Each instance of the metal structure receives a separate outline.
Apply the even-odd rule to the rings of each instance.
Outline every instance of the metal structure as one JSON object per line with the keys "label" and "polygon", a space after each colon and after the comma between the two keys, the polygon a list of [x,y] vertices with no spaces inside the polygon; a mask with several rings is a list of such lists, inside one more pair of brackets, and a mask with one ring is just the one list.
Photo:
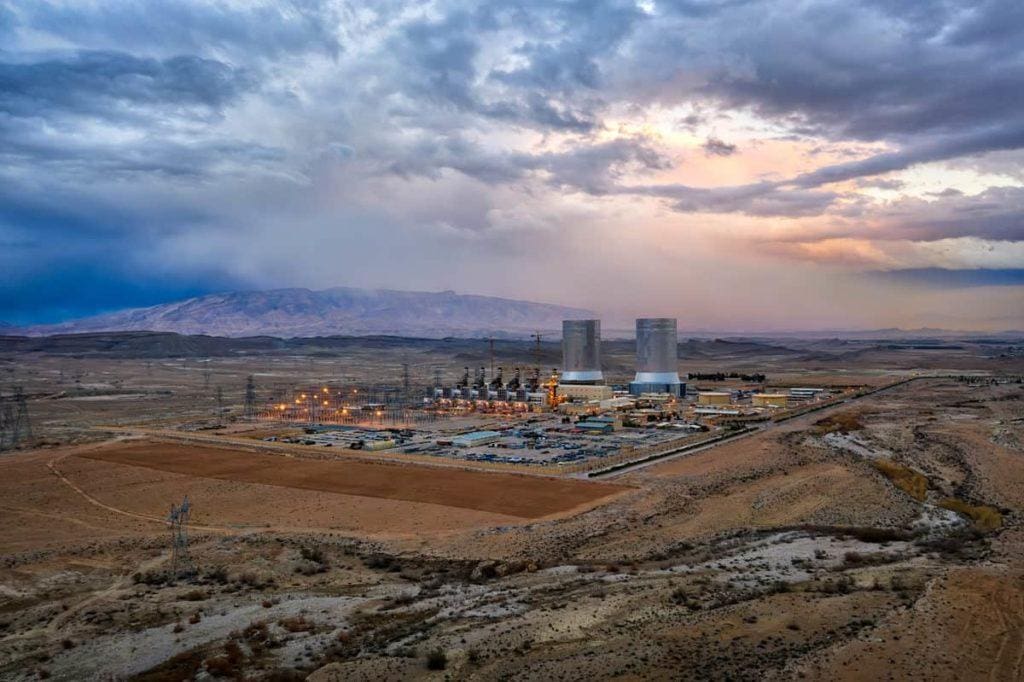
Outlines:
{"label": "metal structure", "polygon": [[27,401],[21,386],[15,388],[13,397],[0,400],[0,436],[0,451],[13,448],[23,443],[28,443],[32,441],[32,431],[30,418],[28,412]]}
{"label": "metal structure", "polygon": [[542,349],[541,344],[543,336],[539,330],[530,336],[534,341],[534,347],[533,351],[534,361],[534,366],[532,370],[531,375],[527,378],[526,383],[527,390],[532,391],[537,391],[540,386],[541,365],[542,355]]}
{"label": "metal structure", "polygon": [[252,418],[256,412],[256,397],[254,381],[254,376],[248,375],[246,383],[244,409],[243,413],[246,418]]}
{"label": "metal structure", "polygon": [[218,384],[215,391],[215,398],[217,405],[217,425],[223,425],[223,416],[224,412],[223,405],[223,388]]}
{"label": "metal structure", "polygon": [[168,520],[172,538],[171,569],[171,575],[175,577],[192,575],[196,570],[188,552],[188,544],[187,527],[190,517],[190,503],[186,494],[180,507],[172,504]]}
{"label": "metal structure", "polygon": [[562,324],[562,365],[561,382],[565,384],[596,384],[604,382],[600,359],[600,320],[594,319],[564,320]]}
{"label": "metal structure", "polygon": [[638,318],[636,322],[636,375],[629,388],[631,394],[638,395],[645,393],[666,393],[676,396],[685,395],[685,385],[680,379],[678,373],[677,340],[677,323],[675,318]]}
{"label": "metal structure", "polygon": [[255,420],[285,422],[310,426],[411,426],[418,423],[432,423],[440,417],[436,412],[417,408],[423,406],[418,397],[406,394],[417,389],[412,383],[408,390],[402,385],[378,385],[352,384],[343,386],[333,383],[329,385],[295,390],[276,395],[273,400],[265,403],[256,411]]}

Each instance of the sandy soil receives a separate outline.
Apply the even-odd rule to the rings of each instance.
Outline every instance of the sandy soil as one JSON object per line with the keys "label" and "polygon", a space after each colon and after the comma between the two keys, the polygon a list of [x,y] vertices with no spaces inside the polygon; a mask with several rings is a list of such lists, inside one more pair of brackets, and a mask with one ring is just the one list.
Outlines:
{"label": "sandy soil", "polygon": [[1024,679],[1024,573],[987,568],[954,570],[930,584],[923,597],[910,608],[894,614],[866,637],[833,646],[797,669],[814,679],[902,679],[1011,681]]}

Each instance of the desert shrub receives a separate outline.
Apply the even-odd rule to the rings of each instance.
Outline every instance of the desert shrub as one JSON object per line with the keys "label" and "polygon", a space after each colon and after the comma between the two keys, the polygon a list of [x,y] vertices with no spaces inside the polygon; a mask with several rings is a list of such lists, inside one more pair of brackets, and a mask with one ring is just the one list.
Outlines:
{"label": "desert shrub", "polygon": [[863,423],[861,422],[858,414],[853,412],[843,412],[824,418],[814,423],[814,432],[820,435],[836,432],[844,434],[863,429]]}
{"label": "desert shrub", "polygon": [[300,556],[307,561],[322,565],[326,565],[328,562],[327,558],[323,551],[318,547],[305,547],[305,546],[300,549]]}
{"label": "desert shrub", "polygon": [[377,570],[390,568],[392,562],[391,558],[383,555],[372,555],[364,560],[364,564],[368,568]]}
{"label": "desert shrub", "polygon": [[213,582],[223,585],[228,583],[228,574],[226,568],[220,566],[209,569],[205,573],[205,578]]}
{"label": "desert shrub", "polygon": [[918,501],[924,501],[927,495],[928,481],[924,475],[914,470],[887,459],[880,459],[873,463],[874,467],[884,475],[896,486]]}
{"label": "desert shrub", "polygon": [[194,589],[187,592],[182,596],[182,600],[189,601],[202,601],[207,599],[208,595],[202,590]]}
{"label": "desert shrub", "polygon": [[877,544],[909,539],[910,535],[904,531],[892,528],[854,527],[844,529],[844,533],[860,541]]}
{"label": "desert shrub", "polygon": [[432,651],[428,654],[426,663],[429,670],[443,670],[447,668],[448,658],[445,652],[440,647]]}
{"label": "desert shrub", "polygon": [[310,632],[315,628],[315,624],[302,616],[296,616],[294,617],[282,618],[277,622],[280,626],[289,632],[295,633],[300,632]]}
{"label": "desert shrub", "polygon": [[238,673],[237,666],[230,661],[226,656],[217,656],[204,660],[204,666],[209,674],[215,677],[236,677]]}
{"label": "desert shrub", "polygon": [[151,586],[158,586],[166,584],[169,580],[169,575],[165,573],[156,571],[147,571],[143,573],[138,572],[133,575],[133,581],[137,584],[143,584]]}
{"label": "desert shrub", "polygon": [[978,530],[985,532],[995,531],[1002,526],[1002,515],[998,510],[992,507],[983,505],[975,506],[955,498],[947,498],[938,503],[941,507],[954,511],[971,519]]}

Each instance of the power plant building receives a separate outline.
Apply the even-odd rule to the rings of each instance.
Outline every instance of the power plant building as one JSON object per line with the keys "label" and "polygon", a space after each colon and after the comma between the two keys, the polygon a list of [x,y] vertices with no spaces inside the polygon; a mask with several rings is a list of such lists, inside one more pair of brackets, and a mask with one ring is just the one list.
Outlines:
{"label": "power plant building", "polygon": [[788,406],[788,396],[785,394],[769,393],[752,394],[752,404],[757,407],[764,407],[783,408]]}
{"label": "power plant building", "polygon": [[601,385],[590,385],[582,384],[560,383],[557,389],[557,394],[571,400],[596,401],[601,401],[613,398],[614,394],[611,386]]}
{"label": "power plant building", "polygon": [[562,371],[559,380],[561,384],[576,384],[591,385],[600,384],[604,381],[600,357],[600,320],[594,319],[564,320],[562,324],[562,348],[563,356]]}
{"label": "power plant building", "polygon": [[731,404],[731,394],[727,392],[700,392],[698,395],[698,404],[703,405],[727,405]]}
{"label": "power plant building", "polygon": [[641,395],[647,393],[659,393],[680,396],[685,394],[685,385],[680,379],[678,373],[677,342],[677,323],[675,318],[641,318],[636,320],[636,376],[629,386],[629,392],[633,395]]}

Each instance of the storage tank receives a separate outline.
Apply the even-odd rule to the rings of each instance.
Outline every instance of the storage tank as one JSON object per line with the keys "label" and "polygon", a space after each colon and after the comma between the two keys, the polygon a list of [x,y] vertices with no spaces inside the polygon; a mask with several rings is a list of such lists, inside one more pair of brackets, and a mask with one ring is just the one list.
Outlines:
{"label": "storage tank", "polygon": [[563,320],[562,346],[563,358],[560,384],[596,384],[604,382],[600,359],[600,320],[593,319],[583,320]]}
{"label": "storage tank", "polygon": [[677,342],[677,324],[675,318],[638,318],[636,322],[636,375],[634,381],[630,383],[630,393],[634,395],[645,393],[666,393],[677,396],[685,395],[685,387],[678,375]]}

